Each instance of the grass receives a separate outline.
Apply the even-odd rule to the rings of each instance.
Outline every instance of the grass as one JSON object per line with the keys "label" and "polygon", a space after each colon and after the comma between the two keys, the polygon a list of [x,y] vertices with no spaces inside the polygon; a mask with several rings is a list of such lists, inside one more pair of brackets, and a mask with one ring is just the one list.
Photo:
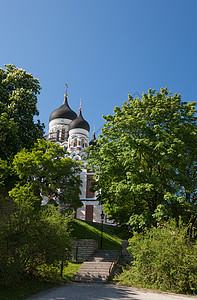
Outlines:
{"label": "grass", "polygon": [[[101,232],[101,224],[90,222],[78,220],[75,219],[70,222],[71,234],[73,238],[78,239],[94,239],[98,241],[98,247],[100,250]],[[103,225],[103,250],[117,250],[121,249],[121,233],[118,227],[114,226],[107,225]]]}
{"label": "grass", "polygon": [[44,277],[27,278],[27,280],[25,280],[16,285],[15,283],[13,286],[6,287],[0,284],[0,300],[22,300],[27,298],[28,297],[37,293],[56,286],[67,283],[72,281],[73,277],[76,273],[82,264],[78,263],[73,263],[69,262],[67,266],[67,267],[64,268],[63,275],[63,279],[62,281],[59,277],[59,270],[53,270],[53,274],[57,274],[52,277],[47,278],[47,277],[48,276]]}

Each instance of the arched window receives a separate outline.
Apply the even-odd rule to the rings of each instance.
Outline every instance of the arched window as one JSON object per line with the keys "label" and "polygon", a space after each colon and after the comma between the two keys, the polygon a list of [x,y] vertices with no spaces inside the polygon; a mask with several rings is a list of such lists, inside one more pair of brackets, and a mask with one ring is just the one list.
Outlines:
{"label": "arched window", "polygon": [[65,129],[63,127],[62,132],[61,138],[63,142],[65,138]]}
{"label": "arched window", "polygon": [[77,138],[74,138],[74,147],[78,146],[77,145]]}
{"label": "arched window", "polygon": [[60,130],[57,130],[57,141],[59,141]]}
{"label": "arched window", "polygon": [[82,139],[81,141],[81,145],[84,149],[84,139]]}

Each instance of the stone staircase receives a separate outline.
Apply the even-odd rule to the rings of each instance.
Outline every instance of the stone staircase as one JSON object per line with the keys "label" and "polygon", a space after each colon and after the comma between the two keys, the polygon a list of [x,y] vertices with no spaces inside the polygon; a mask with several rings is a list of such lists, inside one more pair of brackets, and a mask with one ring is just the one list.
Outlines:
{"label": "stone staircase", "polygon": [[120,257],[120,251],[116,250],[99,250],[87,261],[84,262],[81,267],[78,271],[73,280],[75,281],[82,282],[106,282],[110,275],[114,266],[118,261]]}

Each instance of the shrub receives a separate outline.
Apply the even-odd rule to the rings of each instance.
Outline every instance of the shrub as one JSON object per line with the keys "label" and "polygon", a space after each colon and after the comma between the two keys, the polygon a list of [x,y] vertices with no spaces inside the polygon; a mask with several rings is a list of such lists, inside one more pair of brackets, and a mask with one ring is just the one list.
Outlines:
{"label": "shrub", "polygon": [[174,221],[171,221],[163,227],[147,229],[144,233],[135,233],[133,237],[129,241],[130,246],[129,250],[134,259],[131,269],[126,271],[127,275],[131,284],[146,287],[182,293],[188,293],[192,294],[197,292],[197,245],[191,242],[191,235],[189,239],[187,233],[189,229],[180,222],[177,227]]}
{"label": "shrub", "polygon": [[35,214],[31,214],[24,209],[26,208],[16,211],[9,215],[6,223],[0,223],[0,235],[1,239],[0,248],[0,280],[7,285],[18,282],[26,276],[39,275],[40,270],[40,266],[47,268],[52,265],[60,266],[60,260],[67,261],[69,257],[69,253],[71,252],[71,243],[67,227],[67,225],[69,218],[61,216],[59,210],[52,206],[47,208],[43,207],[40,211]]}

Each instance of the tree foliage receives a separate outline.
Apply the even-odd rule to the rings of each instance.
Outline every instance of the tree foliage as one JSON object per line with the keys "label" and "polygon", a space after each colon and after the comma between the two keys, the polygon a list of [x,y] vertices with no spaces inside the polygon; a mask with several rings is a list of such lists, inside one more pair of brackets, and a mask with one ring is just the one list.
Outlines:
{"label": "tree foliage", "polygon": [[145,287],[154,288],[175,292],[195,294],[197,291],[196,281],[197,283],[197,245],[191,242],[191,240],[187,234],[188,228],[182,224],[181,220],[179,220],[178,225],[172,220],[165,226],[157,228],[146,229],[144,233],[135,233],[133,237],[129,241],[130,246],[129,250],[134,259],[131,269],[127,273],[127,275],[131,284]]}
{"label": "tree foliage", "polygon": [[[0,253],[0,280],[6,285],[12,284],[25,278],[25,276],[38,276],[40,271],[53,265],[60,266],[60,261],[66,262],[69,258],[72,247],[67,224],[70,219],[69,211],[73,208],[80,206],[79,194],[80,180],[78,174],[80,167],[79,163],[65,156],[65,152],[56,144],[39,139],[30,150],[23,149],[15,155],[13,162],[13,172],[16,172],[19,179],[13,188],[9,192],[9,197],[5,198],[0,213],[0,234],[1,238]],[[61,204],[67,205],[66,215],[60,209]],[[9,172],[9,167],[2,163],[0,166]],[[44,206],[43,199],[46,200]]]}
{"label": "tree foliage", "polygon": [[53,206],[43,207],[35,213],[34,207],[30,205],[28,198],[30,193],[23,194],[24,205],[17,203],[16,204],[6,220],[0,219],[0,233],[1,237],[0,252],[0,281],[7,286],[15,284],[28,276],[39,276],[40,269],[44,269],[52,265],[60,266],[60,261],[62,260],[66,262],[70,257],[71,251],[71,242],[68,230],[68,224],[69,218],[60,215],[59,210]]}
{"label": "tree foliage", "polygon": [[40,87],[38,79],[33,78],[32,74],[26,72],[26,71],[17,68],[13,65],[7,65],[5,70],[0,68],[0,136],[1,140],[0,151],[0,158],[4,159],[14,155],[24,147],[29,148],[33,145],[35,141],[43,136],[44,125],[39,123],[40,121],[35,122],[34,116],[38,116],[39,113],[37,109],[37,96],[40,92],[41,87]]}
{"label": "tree foliage", "polygon": [[161,88],[160,93],[150,89],[147,95],[145,92],[140,100],[139,98],[134,99],[129,95],[128,101],[124,103],[122,107],[115,107],[113,115],[104,116],[105,121],[102,132],[97,141],[98,147],[92,147],[88,150],[89,156],[88,160],[90,167],[96,171],[96,180],[94,184],[94,190],[101,190],[100,199],[108,212],[110,217],[121,223],[130,221],[131,226],[135,228],[142,228],[158,222],[169,216],[177,217],[182,214],[186,221],[194,216],[196,207],[197,179],[196,173],[197,169],[197,128],[195,114],[195,102],[186,103],[181,101],[181,96],[176,94],[173,97],[167,89]]}
{"label": "tree foliage", "polygon": [[[69,219],[68,215],[60,214],[59,204],[65,203],[70,207],[80,207],[79,193],[80,180],[78,174],[80,167],[78,163],[71,160],[59,146],[42,139],[44,125],[34,119],[38,116],[37,103],[37,96],[41,89],[38,80],[25,71],[9,64],[5,70],[0,69],[0,192],[0,234],[1,238],[0,249],[0,281],[7,285],[15,283],[27,275],[38,275],[40,268],[44,268],[67,260],[71,249],[71,244],[67,224]],[[42,205],[44,200],[47,205]]]}
{"label": "tree foliage", "polygon": [[[16,172],[19,179],[13,188],[9,192],[9,197],[5,198],[0,213],[0,234],[1,238],[0,253],[0,279],[6,286],[18,282],[28,276],[38,276],[40,271],[50,267],[51,265],[60,266],[60,261],[66,262],[69,258],[71,251],[71,243],[68,228],[68,223],[70,216],[67,209],[67,214],[60,213],[59,204],[64,203],[70,206],[80,206],[80,202],[78,197],[80,182],[78,175],[80,168],[78,163],[65,156],[65,152],[59,146],[41,139],[30,149],[23,149],[15,155],[13,162],[13,172]],[[46,205],[42,205],[43,197],[51,200]],[[9,172],[9,168],[4,162],[0,166]]]}
{"label": "tree foliage", "polygon": [[[33,205],[40,207],[43,199],[49,200],[55,204],[64,204],[70,207],[78,207],[82,205],[79,199],[80,187],[80,180],[79,176],[80,167],[79,162],[73,161],[70,157],[66,157],[63,149],[58,145],[51,142],[48,142],[43,139],[39,139],[38,141],[31,150],[24,149],[17,153],[13,161],[14,169],[21,180],[14,189],[10,192],[10,196],[18,202],[24,202],[23,199],[24,190],[26,190],[25,194],[28,193],[33,193]],[[31,197],[30,195],[29,200],[30,202]]]}
{"label": "tree foliage", "polygon": [[12,162],[14,155],[24,147],[28,149],[33,146],[37,139],[43,137],[43,133],[44,125],[34,119],[39,113],[37,109],[37,96],[40,92],[41,88],[38,79],[33,78],[32,74],[28,73],[24,70],[16,68],[14,65],[7,65],[5,69],[0,68],[0,141],[1,139],[0,148],[0,169],[1,173],[0,178],[0,195],[1,203],[7,196],[8,192],[14,185],[18,178],[14,174],[12,170]]}

